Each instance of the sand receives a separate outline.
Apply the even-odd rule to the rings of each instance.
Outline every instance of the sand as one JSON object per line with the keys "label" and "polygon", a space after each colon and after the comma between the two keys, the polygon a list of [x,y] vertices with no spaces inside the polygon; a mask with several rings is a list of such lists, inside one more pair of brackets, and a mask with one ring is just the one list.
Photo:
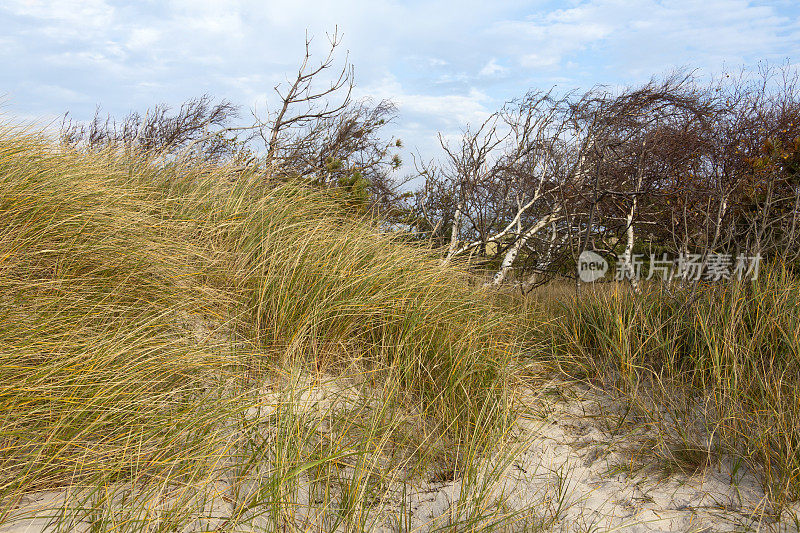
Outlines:
{"label": "sand", "polygon": [[[735,477],[722,460],[695,473],[676,472],[668,475],[651,468],[625,468],[630,456],[623,450],[630,435],[615,435],[602,427],[594,416],[600,406],[614,401],[596,391],[553,382],[548,386],[559,391],[557,395],[546,394],[548,387],[523,392],[520,399],[524,407],[514,429],[513,450],[487,459],[476,479],[437,480],[435,472],[403,484],[396,482],[362,525],[369,531],[431,531],[441,529],[461,531],[475,527],[504,531],[530,531],[589,532],[612,531],[645,532],[665,531],[698,532],[735,531],[798,531],[791,513],[800,514],[800,505],[785,511],[779,521],[773,513],[754,475],[739,471]],[[12,513],[19,519],[0,527],[1,533],[46,532],[57,509],[64,510],[68,494],[62,490],[28,495]],[[230,509],[226,483],[220,480],[207,485],[203,515],[182,530],[225,530]],[[298,495],[298,504],[291,531],[326,531],[308,493]],[[304,396],[301,403],[311,409],[335,394],[321,388]],[[262,531],[266,522],[256,519],[236,527],[236,531]],[[80,520],[71,527],[77,531],[89,531],[91,526]],[[499,524],[480,519],[481,515],[506,518]]]}

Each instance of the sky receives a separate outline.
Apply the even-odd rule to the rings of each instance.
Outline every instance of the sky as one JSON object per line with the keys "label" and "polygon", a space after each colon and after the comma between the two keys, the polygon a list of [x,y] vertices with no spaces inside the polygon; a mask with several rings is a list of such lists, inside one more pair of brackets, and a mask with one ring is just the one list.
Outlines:
{"label": "sky", "polygon": [[161,103],[176,106],[190,98],[207,94],[242,105],[245,115],[251,108],[268,109],[275,104],[274,85],[287,82],[302,58],[306,34],[312,37],[312,52],[319,58],[326,52],[326,34],[338,29],[344,51],[355,68],[356,96],[393,100],[399,113],[390,133],[404,140],[406,153],[419,151],[425,158],[437,156],[437,131],[453,137],[467,124],[477,124],[506,101],[532,90],[587,88],[599,84],[617,86],[641,83],[677,68],[696,69],[703,76],[760,62],[794,62],[800,58],[800,1],[695,0],[447,1],[433,2],[372,0],[324,2],[315,0],[250,1],[168,0],[131,2],[108,0],[3,0],[0,4],[0,113],[17,121],[47,123],[68,112],[78,120],[91,119],[97,107],[117,117]]}

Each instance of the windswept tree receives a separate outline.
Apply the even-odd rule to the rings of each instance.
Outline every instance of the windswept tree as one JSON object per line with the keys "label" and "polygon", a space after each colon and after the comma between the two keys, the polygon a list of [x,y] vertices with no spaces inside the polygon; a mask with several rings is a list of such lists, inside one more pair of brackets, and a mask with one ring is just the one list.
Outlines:
{"label": "windswept tree", "polygon": [[[531,93],[524,98],[511,103],[484,121],[475,131],[465,130],[458,144],[451,146],[439,137],[447,158],[442,166],[425,165],[418,169],[424,180],[423,189],[416,194],[417,210],[431,228],[449,227],[449,237],[444,262],[465,254],[476,254],[483,257],[505,256],[495,283],[500,283],[520,251],[537,231],[557,217],[558,205],[551,196],[556,180],[556,155],[563,130],[560,102],[552,99],[550,93]],[[434,223],[431,217],[438,214],[442,218]]]}
{"label": "windswept tree", "polygon": [[[649,226],[654,216],[652,198],[666,192],[661,186],[666,173],[685,164],[683,146],[669,146],[676,140],[675,131],[686,131],[713,118],[714,104],[706,91],[696,86],[691,76],[674,74],[661,81],[652,81],[638,88],[624,90],[616,95],[599,88],[589,92],[572,105],[571,120],[577,132],[584,132],[585,139],[581,146],[586,152],[582,155],[584,170],[591,184],[581,196],[587,204],[586,210],[574,209],[575,217],[571,224],[583,235],[577,242],[576,255],[587,249],[604,250],[616,258],[621,266],[621,273],[630,280],[636,290],[638,276],[633,261],[634,248],[637,241],[637,225]],[[620,255],[618,243],[623,242],[624,247]]]}
{"label": "windswept tree", "polygon": [[113,147],[169,156],[188,152],[206,161],[216,162],[249,155],[244,146],[245,142],[237,136],[237,132],[246,129],[233,126],[233,122],[239,117],[239,109],[226,100],[215,102],[211,96],[205,95],[187,101],[176,110],[165,104],[159,104],[143,113],[133,111],[119,121],[108,115],[103,117],[98,108],[93,119],[87,123],[76,121],[65,115],[60,131],[61,143],[75,148],[91,150],[104,149]]}
{"label": "windswept tree", "polygon": [[242,123],[239,108],[224,100],[217,103],[209,96],[191,99],[175,111],[163,103],[143,113],[133,112],[119,122],[110,117],[103,118],[98,111],[92,121],[84,124],[65,118],[60,132],[63,144],[82,149],[117,148],[142,151],[168,157],[195,157],[211,163],[233,163],[260,169],[267,180],[295,180],[311,186],[335,189],[343,194],[344,201],[363,211],[377,207],[387,214],[398,204],[403,193],[394,179],[394,171],[402,165],[397,150],[401,145],[400,140],[385,135],[386,126],[395,118],[397,108],[389,101],[355,100],[352,96],[355,72],[346,55],[343,61],[336,61],[342,38],[337,31],[328,36],[328,49],[322,60],[315,63],[311,50],[312,38],[306,38],[304,56],[293,79],[273,87],[279,99],[276,108],[264,113],[252,109],[250,124]]}
{"label": "windswept tree", "polygon": [[415,193],[417,224],[431,233],[431,242],[441,245],[445,263],[465,254],[473,264],[493,272],[489,283],[497,286],[512,278],[524,289],[543,282],[554,272],[575,277],[574,265],[583,250],[597,250],[616,261],[618,275],[631,281],[635,290],[645,268],[637,257],[667,253],[672,257],[691,254],[701,258],[701,271],[712,254],[787,255],[779,249],[796,250],[799,230],[800,185],[799,171],[800,125],[796,72],[787,68],[761,71],[759,76],[724,77],[721,82],[703,83],[691,75],[678,73],[637,87],[613,91],[602,87],[557,98],[551,93],[531,93],[506,105],[475,130],[466,129],[459,143],[443,144],[443,162],[418,165],[423,186]]}

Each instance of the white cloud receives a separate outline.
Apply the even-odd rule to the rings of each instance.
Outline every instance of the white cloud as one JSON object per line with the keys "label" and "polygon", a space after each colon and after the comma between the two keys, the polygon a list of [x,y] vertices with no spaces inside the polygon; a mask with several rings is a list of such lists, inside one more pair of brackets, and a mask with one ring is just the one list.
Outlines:
{"label": "white cloud", "polygon": [[89,97],[85,94],[80,93],[71,89],[56,85],[37,85],[30,87],[30,90],[39,97],[75,103],[86,103],[90,101]]}
{"label": "white cloud", "polygon": [[492,58],[488,63],[486,63],[479,73],[480,76],[485,76],[490,77],[506,73],[508,69],[498,64],[496,58]]}
{"label": "white cloud", "polygon": [[446,66],[449,64],[446,60],[436,57],[430,57],[428,56],[424,57],[411,55],[403,58],[408,62],[412,64],[421,68],[438,68]]}
{"label": "white cloud", "polygon": [[38,19],[44,23],[41,29],[65,37],[73,37],[95,32],[104,28],[108,28],[113,22],[115,9],[104,0],[7,0],[0,8],[14,15]]}
{"label": "white cloud", "polygon": [[[338,26],[356,69],[359,94],[396,100],[401,114],[396,127],[411,148],[416,142],[428,147],[439,129],[451,134],[467,123],[477,124],[505,100],[522,95],[531,88],[546,88],[552,84],[587,87],[596,83],[623,84],[639,82],[674,66],[700,67],[710,71],[763,59],[780,59],[800,51],[800,9],[789,2],[780,3],[763,0],[572,0],[550,10],[541,0],[478,1],[471,0],[418,3],[376,0],[264,2],[260,0],[180,0],[133,2],[102,0],[7,0],[0,5],[0,33],[5,54],[0,52],[0,91],[8,91],[23,113],[58,113],[69,109],[89,116],[98,102],[115,115],[163,101],[174,104],[206,92],[247,106],[273,98],[272,87],[294,72],[302,56],[306,29],[313,37],[314,61],[326,50],[326,32]],[[37,85],[74,91],[33,94],[26,88]]]}
{"label": "white cloud", "polygon": [[478,89],[472,88],[465,94],[432,95],[407,92],[399,81],[393,75],[387,75],[377,83],[358,90],[357,96],[368,95],[382,99],[390,99],[396,104],[400,113],[415,117],[427,117],[426,122],[435,121],[442,127],[455,128],[468,124],[475,124],[481,122],[487,118],[491,112],[488,106],[492,101],[491,97]]}
{"label": "white cloud", "polygon": [[[619,75],[639,73],[643,67],[649,70],[648,75],[656,74],[672,66],[684,66],[719,69],[724,61],[736,63],[752,62],[761,58],[773,58],[796,51],[800,42],[800,19],[779,15],[773,7],[744,0],[711,0],[700,2],[693,0],[645,0],[634,3],[622,0],[587,0],[569,8],[530,15],[523,20],[506,20],[495,23],[489,31],[521,67],[531,69],[554,69],[562,66],[567,59],[574,62],[583,55],[582,67],[591,69],[601,66],[625,69]],[[592,60],[601,65],[592,65]]]}
{"label": "white cloud", "polygon": [[153,45],[161,39],[162,32],[155,28],[149,27],[138,27],[132,29],[127,39],[127,47],[134,49],[145,49]]}
{"label": "white cloud", "polygon": [[537,53],[525,54],[519,57],[519,63],[523,68],[534,69],[542,68],[551,69],[560,66],[561,61],[563,56],[563,52],[552,52],[550,53]]}
{"label": "white cloud", "polygon": [[469,124],[476,125],[486,120],[493,110],[494,101],[489,95],[475,88],[459,94],[444,94],[436,95],[419,93],[407,90],[397,78],[390,74],[386,74],[377,82],[361,88],[356,92],[355,97],[370,96],[379,99],[389,99],[396,103],[401,120],[393,124],[391,131],[393,135],[405,141],[404,160],[411,160],[411,154],[420,154],[427,160],[438,154],[440,148],[438,134],[441,133],[445,139],[454,139],[458,137],[463,127]]}

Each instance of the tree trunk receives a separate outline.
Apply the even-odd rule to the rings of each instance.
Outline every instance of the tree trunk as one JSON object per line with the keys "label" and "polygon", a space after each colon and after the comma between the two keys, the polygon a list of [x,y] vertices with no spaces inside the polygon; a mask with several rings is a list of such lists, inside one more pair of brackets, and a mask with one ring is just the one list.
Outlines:
{"label": "tree trunk", "polygon": [[460,229],[460,225],[463,207],[463,203],[459,202],[455,210],[451,234],[451,237],[447,255],[442,261],[443,264],[447,264],[456,252],[459,240],[458,238]]}
{"label": "tree trunk", "polygon": [[632,259],[635,236],[634,226],[633,222],[637,204],[637,199],[635,195],[627,217],[627,238],[626,247],[623,256],[623,268],[629,278],[632,288],[636,293],[640,292],[639,282],[638,281]]}
{"label": "tree trunk", "polygon": [[557,238],[557,230],[556,223],[553,221],[550,240],[546,254],[541,260],[537,261],[536,269],[529,277],[522,288],[525,293],[527,289],[532,287],[536,284],[539,274],[548,267],[552,259],[553,249],[554,251]]}
{"label": "tree trunk", "polygon": [[506,278],[512,267],[520,251],[531,237],[554,220],[560,208],[557,208],[549,215],[538,222],[519,237],[506,253],[499,269],[493,278],[491,285],[495,287],[499,286]]}

